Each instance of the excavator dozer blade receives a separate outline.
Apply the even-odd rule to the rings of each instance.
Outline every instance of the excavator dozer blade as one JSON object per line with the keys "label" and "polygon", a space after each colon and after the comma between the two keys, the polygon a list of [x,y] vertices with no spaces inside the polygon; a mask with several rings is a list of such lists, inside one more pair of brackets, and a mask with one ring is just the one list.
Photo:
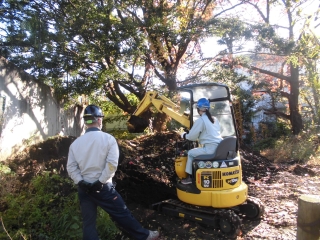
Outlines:
{"label": "excavator dozer blade", "polygon": [[139,116],[132,115],[127,122],[127,128],[130,133],[139,133],[144,132],[144,131],[149,125],[149,121],[143,118],[137,117]]}

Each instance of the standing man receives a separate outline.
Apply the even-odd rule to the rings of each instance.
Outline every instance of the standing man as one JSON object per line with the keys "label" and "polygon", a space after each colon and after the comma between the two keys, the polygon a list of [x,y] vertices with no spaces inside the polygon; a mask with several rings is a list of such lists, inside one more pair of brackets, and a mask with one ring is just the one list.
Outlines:
{"label": "standing man", "polygon": [[118,165],[119,151],[118,145],[116,139],[111,135],[101,131],[103,115],[101,110],[98,106],[90,105],[85,108],[83,119],[87,128],[85,134],[75,140],[70,146],[67,165],[67,170],[69,175],[78,187],[78,191],[83,221],[83,240],[98,240],[99,238],[96,228],[97,208],[99,206],[110,215],[112,219],[116,222],[136,240],[153,240],[157,239],[159,235],[159,231],[151,231],[143,228],[139,222],[135,219],[127,208],[122,198],[112,184],[112,178],[115,174]]}

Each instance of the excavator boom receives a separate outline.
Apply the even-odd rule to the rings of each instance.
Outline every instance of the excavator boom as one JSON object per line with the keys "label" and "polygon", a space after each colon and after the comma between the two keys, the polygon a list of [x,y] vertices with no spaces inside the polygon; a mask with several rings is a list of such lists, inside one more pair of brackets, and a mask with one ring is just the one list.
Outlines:
{"label": "excavator boom", "polygon": [[127,122],[127,127],[130,133],[134,133],[143,132],[149,125],[148,120],[139,117],[152,106],[156,108],[158,112],[164,113],[172,118],[177,121],[185,127],[189,129],[190,127],[190,122],[189,115],[179,113],[179,106],[166,97],[161,95],[154,91],[148,91],[137,107],[136,111],[133,113]]}

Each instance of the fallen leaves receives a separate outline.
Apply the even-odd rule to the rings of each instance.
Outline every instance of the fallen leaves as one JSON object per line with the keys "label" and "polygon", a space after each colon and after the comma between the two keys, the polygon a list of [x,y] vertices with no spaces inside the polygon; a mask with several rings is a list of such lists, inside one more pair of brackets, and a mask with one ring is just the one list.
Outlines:
{"label": "fallen leaves", "polygon": [[[176,179],[174,165],[176,142],[181,141],[180,135],[172,132],[166,132],[140,136],[133,140],[119,140],[124,155],[124,159],[119,166],[115,178],[118,190],[128,204],[139,204],[139,209],[134,212],[136,217],[147,226],[154,229],[161,229],[162,235],[161,239],[189,239],[219,239],[212,231],[197,224],[180,218],[173,218],[156,213],[149,208],[150,204],[176,196],[176,191],[174,186]],[[260,199],[265,204],[265,213],[261,220],[243,220],[243,234],[237,238],[238,240],[265,239],[279,239],[287,240],[296,238],[297,201],[301,194],[320,194],[320,166],[293,164],[276,164],[261,156],[253,153],[250,149],[240,149],[242,163],[243,177],[249,188],[249,195]],[[25,179],[29,178],[39,171],[52,171],[56,169],[67,177],[65,166],[69,147],[74,138],[59,138],[47,141],[38,146],[30,147],[31,151],[26,151],[21,155],[10,161],[10,168]],[[53,151],[49,149],[59,149]]]}
{"label": "fallen leaves", "polygon": [[[260,199],[265,204],[265,213],[261,220],[253,221],[247,220],[243,220],[243,234],[237,239],[295,239],[296,230],[297,202],[298,198],[301,194],[312,193],[320,193],[320,178],[313,174],[318,172],[320,167],[313,167],[306,165],[296,165],[276,164],[258,154],[255,154],[248,149],[240,149],[243,173],[243,180],[248,184],[249,190],[249,195]],[[135,145],[134,149],[127,148],[126,158],[129,160],[127,165],[122,166],[121,171],[127,166],[133,164],[136,166],[135,171],[139,171],[147,174],[148,178],[144,180],[142,178],[143,175],[139,174],[140,180],[150,182],[150,188],[153,188],[149,178],[157,182],[165,184],[169,189],[174,190],[173,186],[176,178],[174,169],[175,149],[176,142],[181,141],[180,136],[173,133],[157,133],[135,139],[129,146]],[[193,239],[195,234],[199,234],[199,230],[193,223],[185,222],[179,226],[175,225],[175,218],[167,224],[164,222],[158,222],[166,226],[174,231],[180,228],[188,230],[185,234],[190,234],[183,239]],[[182,238],[168,233],[168,239],[180,239]],[[157,189],[159,195],[164,194],[165,188]],[[157,197],[153,191],[152,198],[149,196],[150,201]],[[204,234],[209,234],[208,230],[203,229]],[[128,178],[135,177],[127,175]],[[197,237],[194,239],[203,239]],[[139,159],[134,162],[135,158]]]}

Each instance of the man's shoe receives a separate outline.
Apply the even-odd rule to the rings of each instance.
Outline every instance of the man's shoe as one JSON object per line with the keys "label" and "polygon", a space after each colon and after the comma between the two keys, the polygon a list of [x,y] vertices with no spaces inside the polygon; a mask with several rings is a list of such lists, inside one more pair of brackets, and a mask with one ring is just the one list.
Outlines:
{"label": "man's shoe", "polygon": [[192,180],[190,176],[188,176],[188,177],[181,180],[181,183],[184,184],[191,184],[192,182]]}
{"label": "man's shoe", "polygon": [[159,232],[157,231],[150,231],[149,229],[149,235],[147,239],[145,240],[154,240],[158,239],[159,236]]}

